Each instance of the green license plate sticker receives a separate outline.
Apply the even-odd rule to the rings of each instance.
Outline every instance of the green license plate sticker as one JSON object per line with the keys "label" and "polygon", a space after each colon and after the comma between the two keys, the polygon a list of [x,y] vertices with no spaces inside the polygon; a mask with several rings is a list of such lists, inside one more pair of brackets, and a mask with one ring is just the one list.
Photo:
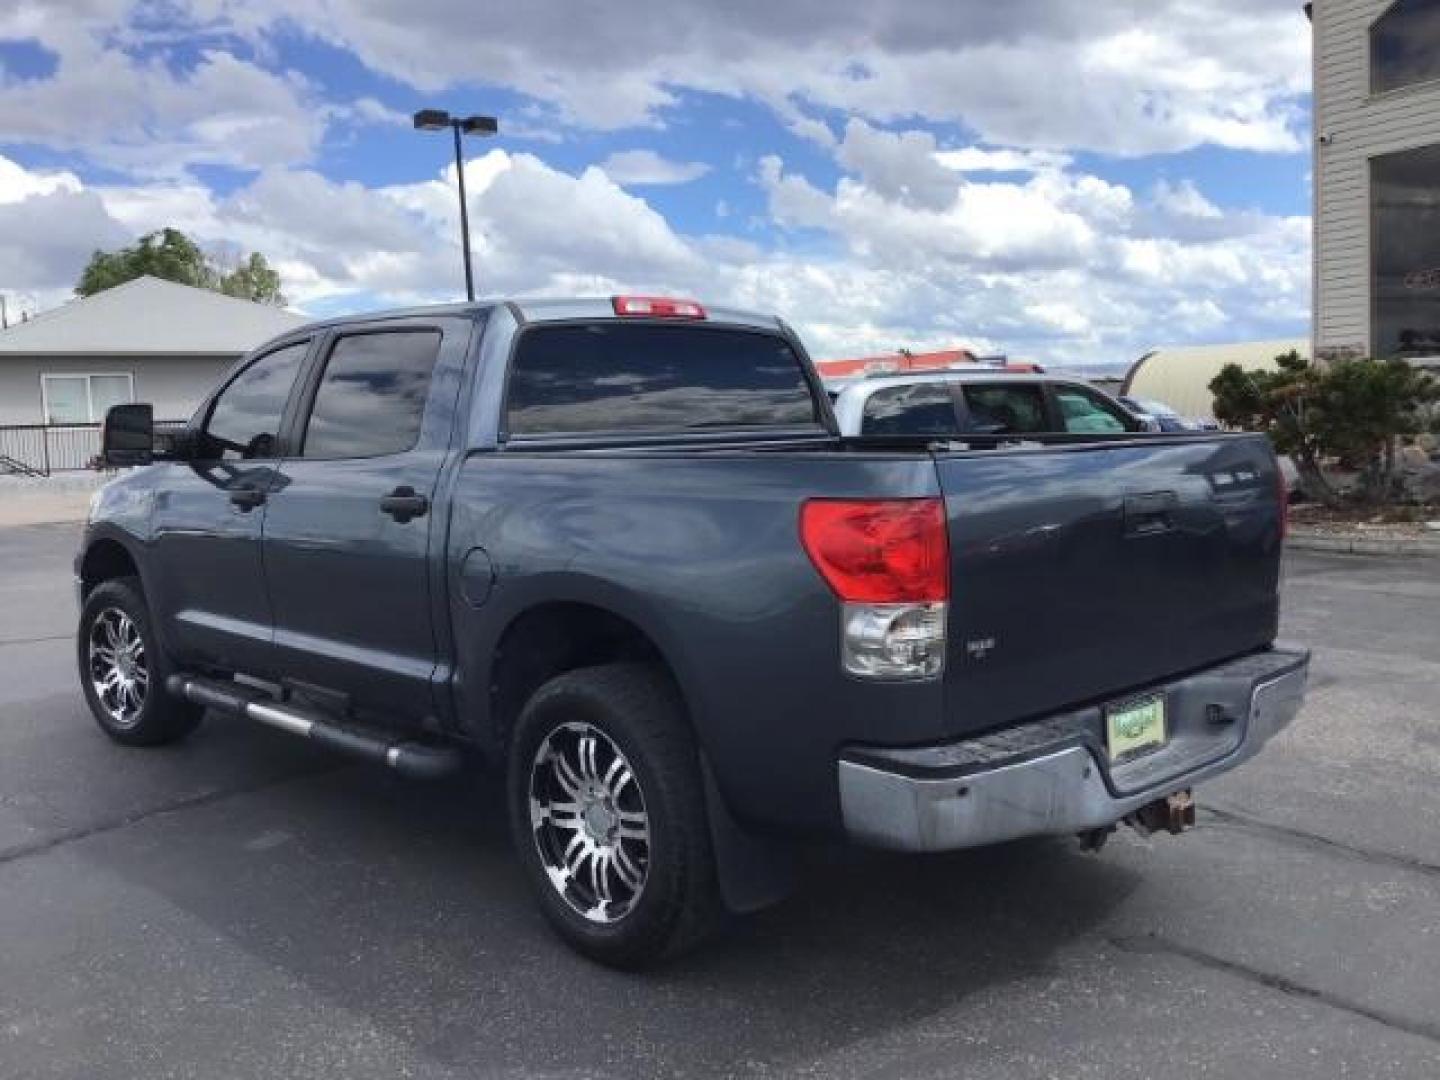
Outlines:
{"label": "green license plate sticker", "polygon": [[1111,760],[1118,761],[1164,745],[1166,739],[1165,702],[1162,695],[1110,708],[1106,715],[1108,748]]}

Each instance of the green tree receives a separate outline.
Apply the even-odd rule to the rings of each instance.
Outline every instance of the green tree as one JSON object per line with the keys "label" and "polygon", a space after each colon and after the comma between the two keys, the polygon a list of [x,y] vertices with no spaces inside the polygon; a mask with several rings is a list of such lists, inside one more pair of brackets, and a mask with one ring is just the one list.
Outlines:
{"label": "green tree", "polygon": [[279,277],[261,253],[253,253],[239,260],[233,269],[226,270],[179,229],[166,228],[143,236],[134,245],[112,252],[94,251],[74,290],[79,296],[88,296],[146,275],[270,304],[285,304]]}
{"label": "green tree", "polygon": [[198,246],[179,230],[168,228],[141,237],[137,244],[113,252],[95,251],[74,290],[79,296],[89,296],[146,274],[197,287],[210,287],[209,269],[205,256]]}
{"label": "green tree", "polygon": [[1228,364],[1210,384],[1217,418],[1231,427],[1268,432],[1278,452],[1292,456],[1305,494],[1334,507],[1343,499],[1325,470],[1326,461],[1337,460],[1360,470],[1359,496],[1368,501],[1381,501],[1394,495],[1395,439],[1424,430],[1430,405],[1440,398],[1440,391],[1433,379],[1401,360],[1346,359],[1320,367],[1293,351],[1276,358],[1276,371],[1245,370]]}
{"label": "green tree", "polygon": [[263,303],[282,305],[286,302],[281,290],[281,281],[278,273],[270,265],[262,253],[253,252],[230,272],[221,274],[218,280],[217,290],[228,295]]}
{"label": "green tree", "polygon": [[1354,359],[1337,361],[1325,369],[1316,387],[1315,420],[1324,447],[1333,456],[1360,469],[1360,493],[1368,502],[1386,501],[1396,495],[1395,454],[1397,437],[1418,434],[1427,427],[1429,407],[1440,397],[1440,388],[1431,377],[1401,359],[1394,358],[1384,361]]}

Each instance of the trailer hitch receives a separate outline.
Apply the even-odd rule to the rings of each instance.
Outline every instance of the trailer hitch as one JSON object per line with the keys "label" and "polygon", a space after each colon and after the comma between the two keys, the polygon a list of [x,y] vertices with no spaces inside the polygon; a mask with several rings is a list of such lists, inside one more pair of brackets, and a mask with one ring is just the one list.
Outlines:
{"label": "trailer hitch", "polygon": [[1177,835],[1195,826],[1195,802],[1190,789],[1185,789],[1144,805],[1123,820],[1142,835],[1147,836],[1162,830],[1172,835]]}

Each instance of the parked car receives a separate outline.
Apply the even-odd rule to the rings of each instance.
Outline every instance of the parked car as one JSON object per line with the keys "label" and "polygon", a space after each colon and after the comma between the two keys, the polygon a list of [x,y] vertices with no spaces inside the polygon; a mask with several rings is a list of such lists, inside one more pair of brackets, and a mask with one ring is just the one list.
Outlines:
{"label": "parked car", "polygon": [[843,438],[799,339],[777,318],[666,298],[462,304],[314,323],[268,343],[243,360],[158,453],[148,405],[112,408],[102,439],[108,464],[133,467],[97,493],[77,557],[79,682],[99,727],[118,744],[155,747],[191,735],[207,709],[267,725],[419,778],[455,772],[469,752],[501,771],[516,852],[540,908],[561,936],[588,957],[629,968],[695,942],[724,910],[753,911],[789,889],[794,844],[826,835],[904,851],[943,851],[1040,834],[1081,834],[1094,846],[1119,822],[1179,830],[1191,819],[1190,788],[1245,761],[1294,716],[1303,695],[1309,654],[1275,642],[1283,516],[1274,457],[1264,437],[1231,434],[1172,440],[1030,434],[1022,445],[1005,436],[1054,411],[1059,384],[997,381],[983,398],[992,435],[959,449],[922,434],[886,443]]}
{"label": "parked car", "polygon": [[1103,393],[1082,382],[1048,375],[979,368],[974,370],[886,375],[850,381],[835,392],[834,408],[841,433],[848,435],[910,435],[955,436],[969,435],[1120,434],[1153,429]]}
{"label": "parked car", "polygon": [[1219,424],[1211,418],[1186,418],[1165,403],[1152,399],[1142,399],[1129,396],[1121,396],[1118,400],[1137,416],[1153,420],[1158,430],[1170,432],[1205,430],[1220,430]]}

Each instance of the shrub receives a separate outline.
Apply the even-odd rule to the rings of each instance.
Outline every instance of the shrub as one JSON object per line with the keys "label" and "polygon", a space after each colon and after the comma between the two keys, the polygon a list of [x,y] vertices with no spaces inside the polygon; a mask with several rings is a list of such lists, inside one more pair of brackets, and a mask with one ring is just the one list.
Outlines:
{"label": "shrub", "polygon": [[1359,470],[1359,497],[1368,502],[1384,502],[1396,496],[1395,451],[1397,437],[1421,433],[1435,423],[1431,408],[1440,397],[1440,384],[1403,360],[1341,359],[1320,367],[1293,351],[1276,358],[1277,371],[1246,370],[1228,364],[1210,384],[1217,419],[1230,426],[1269,433],[1277,450],[1294,458],[1305,494],[1334,507],[1343,499],[1323,467],[1334,459]]}

